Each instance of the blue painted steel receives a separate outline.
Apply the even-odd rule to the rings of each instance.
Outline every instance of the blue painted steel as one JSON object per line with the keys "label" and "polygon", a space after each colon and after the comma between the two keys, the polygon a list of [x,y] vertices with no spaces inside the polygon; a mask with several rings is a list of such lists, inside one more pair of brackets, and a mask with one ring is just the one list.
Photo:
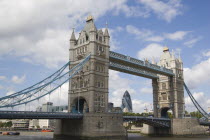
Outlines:
{"label": "blue painted steel", "polygon": [[131,73],[135,73],[135,75],[141,75],[145,77],[153,79],[157,79],[158,77],[156,74],[149,72],[145,70],[135,68],[128,66],[123,65],[115,62],[110,62],[109,67],[112,69],[119,69],[121,71],[126,71]]}
{"label": "blue painted steel", "polygon": [[205,119],[206,117],[206,120],[208,120],[210,116],[209,115],[199,104],[193,96],[192,94],[185,83],[184,84],[185,90],[186,90],[191,100],[199,112],[202,114]]}
{"label": "blue painted steel", "polygon": [[[47,80],[52,78],[53,77],[55,78],[61,74],[70,63],[69,61],[68,63],[67,63],[62,67],[51,75],[46,78],[43,80],[29,87],[18,92],[14,93],[10,95],[5,96],[0,98],[0,101],[6,99],[11,98],[15,98],[13,97],[19,96],[26,93],[30,92],[46,85],[47,84],[44,84],[40,86],[40,84],[46,82]],[[37,86],[39,87],[36,87]]]}
{"label": "blue painted steel", "polygon": [[144,123],[157,127],[165,127],[169,128],[170,126],[171,120],[167,118],[156,118],[150,117],[134,116],[123,116],[123,120],[125,121],[140,122]]}
{"label": "blue painted steel", "polygon": [[[51,93],[68,81],[80,71],[86,62],[90,59],[90,55],[89,54],[86,58],[77,65],[72,68],[72,69],[67,72],[63,74],[59,73],[56,77],[47,83],[44,84],[45,86],[42,85],[31,91],[35,91],[33,92],[24,93],[23,96],[23,97],[18,98],[14,98],[13,96],[2,99],[2,101],[0,103],[0,108],[9,107],[13,107],[19,105],[26,104],[30,102],[34,101],[43,97]],[[52,84],[56,85],[55,87],[49,90],[49,91],[45,89],[48,86],[54,85]],[[39,92],[43,91],[45,90],[45,93],[41,94],[43,95],[38,95]],[[60,82],[63,78],[63,81],[61,83],[57,84],[54,82]],[[32,100],[31,98],[34,96],[34,97]],[[64,70],[63,68],[62,73]],[[14,95],[15,97],[17,96],[15,95]],[[69,64],[68,62],[67,64]]]}
{"label": "blue painted steel", "polygon": [[73,113],[56,112],[39,112],[23,111],[0,111],[0,119],[81,119],[83,118],[83,114]]}
{"label": "blue painted steel", "polygon": [[[111,51],[109,53],[109,57],[114,59],[119,60],[130,63],[134,65],[135,65],[147,68],[148,69],[150,69],[154,71],[154,70],[158,72],[162,72],[160,73],[167,75],[172,76],[174,75],[173,71],[164,67],[161,67],[157,65],[152,64],[148,62],[143,61],[133,58],[132,57],[121,54]],[[110,61],[112,62],[111,59]]]}

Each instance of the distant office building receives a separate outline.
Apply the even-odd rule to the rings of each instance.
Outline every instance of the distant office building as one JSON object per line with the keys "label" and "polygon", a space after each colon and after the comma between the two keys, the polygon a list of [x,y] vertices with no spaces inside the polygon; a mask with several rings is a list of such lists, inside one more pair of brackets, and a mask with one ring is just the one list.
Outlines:
{"label": "distant office building", "polygon": [[121,113],[122,113],[122,111],[121,107],[114,107],[114,103],[109,102],[108,105],[108,112]]}
{"label": "distant office building", "polygon": [[113,103],[109,102],[108,105],[108,112],[112,112],[114,105]]}
{"label": "distant office building", "polygon": [[43,105],[36,108],[36,111],[39,112],[67,112],[68,110],[68,105],[64,106],[53,106],[53,103],[52,102],[48,102],[44,104]]}
{"label": "distant office building", "polygon": [[122,99],[122,103],[121,108],[123,112],[132,112],[132,103],[130,95],[128,91],[126,90],[124,94]]}
{"label": "distant office building", "polygon": [[[29,128],[35,129],[39,128],[43,129],[48,128],[54,129],[55,121],[54,119],[33,119],[31,120],[30,120],[29,124]],[[52,102],[48,102],[44,104],[42,104],[42,106],[37,107],[36,110],[38,112],[68,112],[68,105],[64,106],[53,106],[53,103]]]}
{"label": "distant office building", "polygon": [[29,128],[29,120],[15,120],[13,121],[12,122],[12,127],[16,130],[25,130]]}
{"label": "distant office building", "polygon": [[51,128],[49,129],[54,129],[55,125],[55,120],[53,119],[33,119],[29,121],[29,128],[36,129],[40,129],[38,128],[42,129]]}

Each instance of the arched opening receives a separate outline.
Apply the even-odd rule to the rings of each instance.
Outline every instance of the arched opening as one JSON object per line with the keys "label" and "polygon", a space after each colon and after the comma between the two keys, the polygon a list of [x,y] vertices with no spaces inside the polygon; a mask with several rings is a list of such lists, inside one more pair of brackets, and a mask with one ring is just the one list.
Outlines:
{"label": "arched opening", "polygon": [[162,108],[161,111],[161,118],[172,118],[173,114],[172,110],[168,107],[164,107],[166,108]]}
{"label": "arched opening", "polygon": [[89,108],[87,103],[85,99],[80,97],[81,98],[77,98],[73,101],[75,102],[73,103],[71,112],[74,113],[83,113],[87,112],[85,113],[89,112]]}

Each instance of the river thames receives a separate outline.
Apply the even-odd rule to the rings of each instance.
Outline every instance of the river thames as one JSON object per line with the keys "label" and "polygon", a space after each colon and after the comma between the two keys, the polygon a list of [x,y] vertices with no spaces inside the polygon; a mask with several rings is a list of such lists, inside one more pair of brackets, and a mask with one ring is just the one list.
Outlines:
{"label": "river thames", "polygon": [[[210,137],[195,137],[197,136],[193,137],[155,137],[141,136],[140,134],[134,133],[129,133],[128,136],[128,140],[170,140],[168,139],[173,140],[193,140],[191,139],[196,140],[210,140]],[[45,134],[43,133],[39,135],[38,133],[33,133],[35,134],[30,134],[30,136],[28,136],[25,134],[23,134],[19,136],[4,136],[0,135],[0,140],[54,140],[53,137],[53,133],[45,133]],[[64,140],[62,139],[55,139],[58,140]]]}

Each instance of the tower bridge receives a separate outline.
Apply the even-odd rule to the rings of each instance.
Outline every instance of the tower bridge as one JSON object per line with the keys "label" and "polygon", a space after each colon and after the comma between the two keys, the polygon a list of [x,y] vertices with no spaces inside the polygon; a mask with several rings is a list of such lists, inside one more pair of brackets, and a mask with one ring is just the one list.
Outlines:
{"label": "tower bridge", "polygon": [[[208,119],[208,115],[202,108],[194,98],[187,87],[184,83],[183,72],[183,63],[181,57],[176,58],[173,52],[171,54],[167,47],[163,48],[163,53],[158,63],[139,60],[129,56],[110,51],[110,36],[107,28],[103,31],[96,28],[93,17],[92,16],[88,16],[85,27],[80,33],[77,40],[73,31],[70,39],[69,62],[57,71],[45,79],[19,92],[0,98],[0,108],[13,107],[29,103],[38,100],[44,96],[49,95],[65,83],[69,81],[68,103],[68,113],[58,113],[22,112],[0,111],[0,118],[40,118],[57,119],[56,129],[54,135],[56,137],[115,137],[121,139],[125,139],[126,135],[125,129],[122,125],[123,121],[140,121],[150,125],[148,133],[180,135],[199,134],[203,134],[205,131],[198,120],[190,118],[184,118],[184,86],[194,104],[204,117]],[[153,95],[154,118],[149,118],[134,116],[122,116],[122,114],[116,113],[108,113],[108,93],[109,89],[108,85],[109,79],[109,69],[147,78],[152,79]],[[166,119],[168,110],[172,110],[173,119]],[[209,125],[205,122],[201,122],[202,125]]]}

